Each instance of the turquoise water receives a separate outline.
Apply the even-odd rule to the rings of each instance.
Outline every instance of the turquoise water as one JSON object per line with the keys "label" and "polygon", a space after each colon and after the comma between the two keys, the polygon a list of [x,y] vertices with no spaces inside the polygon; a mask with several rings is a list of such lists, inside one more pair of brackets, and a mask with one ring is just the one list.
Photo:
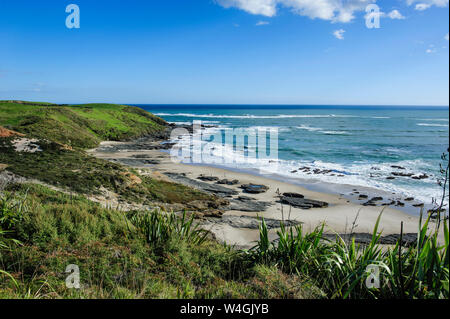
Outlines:
{"label": "turquoise water", "polygon": [[[436,181],[439,175],[440,156],[449,147],[449,112],[447,108],[383,107],[317,107],[237,106],[173,106],[139,105],[170,122],[188,124],[195,120],[201,120],[205,124],[211,124],[218,127],[212,130],[223,130],[235,128],[276,128],[278,132],[278,152],[279,164],[273,174],[312,183],[317,181],[369,187],[414,197],[426,203],[431,202],[431,197],[439,197],[441,193]],[[392,164],[404,167],[400,172],[412,173],[416,175],[427,174],[429,178],[422,180],[415,180],[410,177],[397,177],[392,180],[385,179],[394,171]],[[332,173],[316,175],[301,171],[292,172],[303,166],[332,170]],[[269,163],[260,161],[257,165],[270,171]],[[224,147],[218,144],[217,148]]]}

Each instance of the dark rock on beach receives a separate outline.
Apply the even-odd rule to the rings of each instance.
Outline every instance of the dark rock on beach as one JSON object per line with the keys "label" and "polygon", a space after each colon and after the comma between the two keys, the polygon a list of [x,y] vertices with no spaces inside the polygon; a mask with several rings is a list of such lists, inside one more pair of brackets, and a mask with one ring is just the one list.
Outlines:
{"label": "dark rock on beach", "polygon": [[269,207],[273,204],[272,203],[261,201],[257,201],[252,198],[244,196],[241,196],[236,199],[230,199],[230,204],[228,208],[228,209],[246,212],[262,212],[266,211],[268,207]]}
{"label": "dark rock on beach", "polygon": [[304,198],[304,195],[298,193],[286,192],[288,193],[283,193],[284,198],[285,197],[300,198]]}
{"label": "dark rock on beach", "polygon": [[219,179],[218,177],[210,176],[200,175],[197,179],[204,181],[218,181]]}
{"label": "dark rock on beach", "polygon": [[[359,244],[367,245],[371,243],[372,239],[372,234],[366,233],[356,233],[352,234],[344,234],[338,235],[346,241],[350,241],[353,237],[356,243],[361,243]],[[415,245],[417,241],[417,233],[407,233],[402,235],[402,246],[409,247]],[[398,242],[400,238],[400,234],[391,234],[393,235],[382,236],[379,240],[378,244],[389,245],[394,245]],[[326,234],[323,236],[330,240],[335,240],[337,235]]]}
{"label": "dark rock on beach", "polygon": [[235,180],[221,179],[223,180],[219,180],[218,179],[217,184],[228,185],[235,185],[239,184],[239,180]]}
{"label": "dark rock on beach", "polygon": [[[258,229],[261,223],[261,219],[256,217],[244,216],[237,216],[223,215],[221,221],[224,222],[235,228],[239,228]],[[268,229],[273,229],[281,227],[281,223],[288,227],[295,226],[301,224],[301,222],[291,220],[287,221],[282,221],[274,219],[264,219],[265,222]]]}
{"label": "dark rock on beach", "polygon": [[328,207],[328,203],[320,201],[313,200],[297,197],[291,197],[283,196],[280,198],[280,202],[291,206],[303,209],[319,208],[323,208]]}
{"label": "dark rock on beach", "polygon": [[241,188],[245,191],[243,192],[254,194],[258,194],[268,192],[266,191],[270,188],[264,185],[250,184],[243,184],[245,185],[241,185]]}
{"label": "dark rock on beach", "polygon": [[177,173],[164,173],[171,179],[184,185],[188,186],[211,193],[224,197],[228,196],[237,195],[238,193],[237,191],[232,189],[215,184],[210,184],[205,182],[201,182],[187,177]]}

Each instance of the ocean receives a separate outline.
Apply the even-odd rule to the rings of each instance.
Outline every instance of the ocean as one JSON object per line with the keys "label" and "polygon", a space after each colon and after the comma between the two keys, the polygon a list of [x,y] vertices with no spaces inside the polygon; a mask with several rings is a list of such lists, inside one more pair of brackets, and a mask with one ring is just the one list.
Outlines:
{"label": "ocean", "polygon": [[[237,128],[253,129],[275,128],[278,133],[278,161],[275,169],[272,161],[262,160],[250,165],[215,165],[249,172],[259,170],[285,180],[296,181],[306,187],[317,188],[328,185],[343,185],[364,187],[412,197],[429,205],[433,198],[439,198],[443,192],[436,181],[440,177],[439,166],[442,162],[441,155],[449,148],[449,109],[441,107],[393,107],[319,106],[285,106],[193,105],[137,105],[172,123],[189,124],[196,120],[201,120],[202,124],[215,126],[206,130],[206,135]],[[237,151],[221,142],[216,145],[215,150],[226,148],[226,152],[212,152],[217,156],[228,156]],[[425,175],[429,177],[422,179],[415,179],[410,176],[392,176],[393,172],[416,176]],[[328,187],[335,192],[340,192],[339,187]],[[176,143],[188,143],[186,139],[180,139]],[[315,175],[314,170],[326,171]],[[306,166],[311,170],[298,170]],[[238,156],[243,154],[232,154]]]}

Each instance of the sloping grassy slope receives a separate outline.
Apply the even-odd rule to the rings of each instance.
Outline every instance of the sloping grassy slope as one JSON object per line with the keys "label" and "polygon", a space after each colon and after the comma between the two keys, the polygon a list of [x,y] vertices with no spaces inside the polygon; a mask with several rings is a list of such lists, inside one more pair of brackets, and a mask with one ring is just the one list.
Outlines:
{"label": "sloping grassy slope", "polygon": [[28,135],[28,136],[46,139],[79,148],[92,148],[97,146],[100,141],[107,140],[119,141],[133,138],[149,134],[155,134],[163,130],[167,124],[165,121],[139,108],[131,106],[108,104],[64,105],[45,105],[41,103],[4,101],[0,101],[0,125]]}
{"label": "sloping grassy slope", "polygon": [[[10,236],[21,241],[23,245],[16,245],[10,250],[0,250],[0,269],[11,274],[14,280],[0,273],[0,298],[312,298],[321,296],[320,290],[296,275],[287,276],[275,268],[255,264],[246,259],[246,255],[208,240],[196,245],[175,235],[157,244],[149,243],[141,229],[132,223],[132,216],[137,212],[130,212],[126,217],[122,212],[103,208],[79,196],[69,196],[38,185],[13,185],[5,192],[12,197],[9,204],[17,200],[23,204],[22,209],[7,210],[10,223],[5,223]],[[79,265],[82,286],[79,290],[66,288],[64,271],[68,264]],[[4,206],[0,196],[0,206],[8,207],[8,202]],[[166,227],[176,227],[171,224]]]}
{"label": "sloping grassy slope", "polygon": [[[35,152],[17,152],[11,142],[15,138],[0,138],[0,164],[6,164],[9,171],[23,177],[34,179],[65,189],[84,194],[99,194],[101,186],[118,194],[121,199],[129,202],[149,204],[153,201],[167,203],[187,203],[194,200],[208,200],[215,201],[214,197],[182,185],[178,184],[155,180],[148,177],[135,175],[126,167],[87,155],[81,150],[70,150],[59,144],[50,141],[42,140],[35,143],[40,147],[41,151]],[[139,182],[133,182],[133,175]]]}

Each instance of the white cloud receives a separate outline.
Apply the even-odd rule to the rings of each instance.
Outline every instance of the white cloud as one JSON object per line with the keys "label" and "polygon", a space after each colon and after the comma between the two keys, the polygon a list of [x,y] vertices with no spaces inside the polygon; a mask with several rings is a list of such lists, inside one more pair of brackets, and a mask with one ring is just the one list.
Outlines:
{"label": "white cloud", "polygon": [[411,5],[416,3],[415,10],[422,11],[427,9],[434,5],[435,6],[440,7],[444,7],[448,6],[449,2],[449,0],[406,0],[407,5]]}
{"label": "white cloud", "polygon": [[337,39],[342,40],[344,39],[344,36],[345,30],[341,29],[337,30],[336,29],[333,33],[333,34]]}
{"label": "white cloud", "polygon": [[388,17],[392,19],[405,19],[405,17],[397,10],[392,10],[391,12],[387,14]]}
{"label": "white cloud", "polygon": [[448,41],[449,41],[449,33],[447,33],[444,37],[445,40]]}
{"label": "white cloud", "polygon": [[275,16],[276,12],[276,0],[217,0],[217,3],[226,8],[235,7],[256,15],[261,15],[269,17]]}
{"label": "white cloud", "polygon": [[262,26],[267,25],[270,23],[266,21],[260,21],[256,23],[256,26]]}
{"label": "white cloud", "polygon": [[419,11],[423,11],[431,7],[431,5],[430,4],[422,3],[418,3],[420,4],[416,4],[415,9],[415,10]]}
{"label": "white cloud", "polygon": [[349,22],[354,19],[354,13],[360,11],[364,11],[367,5],[376,2],[376,0],[216,0],[217,3],[226,8],[234,7],[256,15],[261,15],[269,17],[275,16],[279,7],[284,7],[289,9],[295,13],[302,16],[306,16],[313,19],[321,19],[336,22]]}

